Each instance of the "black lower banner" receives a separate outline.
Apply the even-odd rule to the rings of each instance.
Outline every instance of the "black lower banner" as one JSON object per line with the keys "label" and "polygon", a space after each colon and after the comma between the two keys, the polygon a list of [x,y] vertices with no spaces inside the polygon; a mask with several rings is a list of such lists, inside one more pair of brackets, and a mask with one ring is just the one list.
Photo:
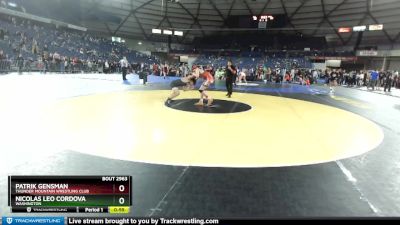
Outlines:
{"label": "black lower banner", "polygon": [[219,219],[209,219],[187,218],[183,219],[179,218],[137,218],[121,217],[107,218],[93,217],[89,218],[89,217],[85,218],[79,217],[67,217],[67,225],[79,225],[83,224],[88,225],[149,225],[172,224],[198,224],[202,225],[213,224],[222,224]]}
{"label": "black lower banner", "polygon": [[11,210],[12,213],[109,213],[109,208],[107,207],[12,207]]}
{"label": "black lower banner", "polygon": [[206,219],[192,218],[142,218],[120,217],[110,217],[106,218],[102,217],[68,217],[66,225],[83,225],[81,224],[90,225],[158,225],[183,224],[214,225],[212,224],[225,225],[238,225],[265,224],[269,222],[283,223],[294,222],[296,223],[300,221],[306,222],[308,224],[330,224],[341,223],[347,221],[353,224],[362,224],[364,225],[366,221],[383,221],[388,222],[393,221],[397,223],[400,221],[400,218],[382,218],[384,217],[374,218],[369,217],[367,218],[313,218],[315,219],[307,218],[295,218],[289,219],[285,218],[265,219],[250,220],[236,219],[216,219],[210,218]]}

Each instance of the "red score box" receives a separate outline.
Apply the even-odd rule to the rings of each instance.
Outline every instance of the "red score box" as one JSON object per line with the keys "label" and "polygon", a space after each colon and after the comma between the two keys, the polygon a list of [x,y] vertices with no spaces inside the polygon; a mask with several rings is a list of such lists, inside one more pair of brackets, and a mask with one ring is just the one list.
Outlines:
{"label": "red score box", "polygon": [[351,32],[351,28],[349,27],[342,27],[338,29],[338,32],[341,33],[347,33]]}

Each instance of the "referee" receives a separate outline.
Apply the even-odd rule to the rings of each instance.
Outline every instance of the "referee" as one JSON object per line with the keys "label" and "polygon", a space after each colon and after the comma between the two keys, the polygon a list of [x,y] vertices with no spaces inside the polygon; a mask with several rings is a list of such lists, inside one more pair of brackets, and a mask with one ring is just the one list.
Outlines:
{"label": "referee", "polygon": [[123,59],[120,60],[120,66],[122,70],[122,77],[124,81],[128,80],[126,78],[128,66],[128,62],[125,56],[124,55]]}
{"label": "referee", "polygon": [[237,72],[236,67],[233,65],[231,60],[228,60],[226,70],[225,68],[226,82],[227,94],[226,96],[230,99],[233,91],[233,84],[235,81],[236,76]]}

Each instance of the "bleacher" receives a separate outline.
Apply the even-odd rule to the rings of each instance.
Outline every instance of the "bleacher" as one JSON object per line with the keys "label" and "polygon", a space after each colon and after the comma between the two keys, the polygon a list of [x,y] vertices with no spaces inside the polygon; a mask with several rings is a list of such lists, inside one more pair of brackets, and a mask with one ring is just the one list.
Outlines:
{"label": "bleacher", "polygon": [[239,53],[231,53],[227,54],[215,53],[205,53],[201,54],[194,63],[201,65],[210,65],[216,68],[222,67],[226,66],[228,59],[232,60],[234,64],[240,68],[256,68],[260,66],[264,67],[277,68],[311,68],[311,62],[304,56],[294,56],[290,54],[286,54],[285,52],[273,52],[269,53],[253,52],[243,52]]}
{"label": "bleacher", "polygon": [[4,50],[4,55],[8,55],[8,59],[15,59],[20,52],[25,59],[37,60],[39,55],[32,52],[32,45],[34,40],[36,40],[39,52],[47,51],[50,54],[57,52],[60,56],[70,58],[77,58],[80,60],[89,60],[93,61],[98,60],[118,61],[125,55],[129,62],[142,62],[147,64],[158,63],[158,59],[153,56],[148,56],[128,48],[124,43],[117,43],[110,40],[85,33],[62,28],[57,28],[53,25],[41,24],[26,20],[12,18],[7,16],[0,16],[0,26],[5,32],[5,39],[0,41],[0,49]]}

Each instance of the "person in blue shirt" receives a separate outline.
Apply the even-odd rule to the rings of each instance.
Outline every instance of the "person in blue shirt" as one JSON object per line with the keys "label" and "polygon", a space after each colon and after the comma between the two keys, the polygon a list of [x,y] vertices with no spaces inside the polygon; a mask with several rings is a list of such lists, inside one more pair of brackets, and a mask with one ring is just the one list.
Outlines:
{"label": "person in blue shirt", "polygon": [[379,73],[375,70],[371,72],[370,84],[370,88],[371,86],[373,91],[374,90],[376,85],[377,85],[377,82],[379,77]]}

